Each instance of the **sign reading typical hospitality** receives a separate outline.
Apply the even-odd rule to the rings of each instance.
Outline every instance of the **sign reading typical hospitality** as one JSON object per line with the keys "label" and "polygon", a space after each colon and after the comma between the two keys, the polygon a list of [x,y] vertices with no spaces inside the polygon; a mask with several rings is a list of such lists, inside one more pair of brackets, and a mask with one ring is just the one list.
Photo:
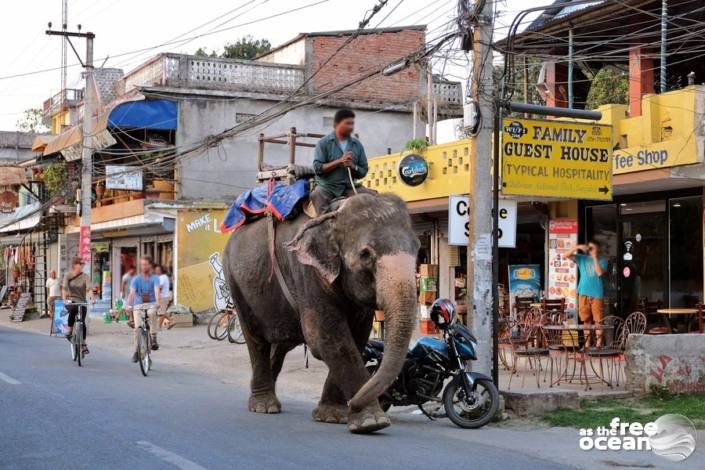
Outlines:
{"label": "sign reading typical hospitality", "polygon": [[504,194],[598,200],[612,200],[612,134],[610,126],[560,121],[536,120],[505,118],[503,122],[502,139],[502,190]]}
{"label": "sign reading typical hospitality", "polygon": [[[468,246],[469,207],[469,198],[466,196],[449,196],[449,205],[448,244],[456,246]],[[499,229],[498,246],[504,248],[515,248],[516,244],[517,210],[517,201],[503,199],[499,201]]]}

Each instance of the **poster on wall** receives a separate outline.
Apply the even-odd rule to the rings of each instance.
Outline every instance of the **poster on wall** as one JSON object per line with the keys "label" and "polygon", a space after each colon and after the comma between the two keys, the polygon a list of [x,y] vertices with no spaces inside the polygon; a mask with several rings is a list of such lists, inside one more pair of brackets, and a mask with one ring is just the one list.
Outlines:
{"label": "poster on wall", "polygon": [[189,210],[179,211],[177,218],[177,286],[175,303],[181,304],[189,307],[196,313],[212,310],[218,311],[227,307],[230,300],[229,290],[224,276],[222,254],[230,235],[220,233],[220,225],[225,214],[226,210],[212,209],[210,210]]}
{"label": "poster on wall", "polygon": [[[529,265],[509,265],[508,270],[509,298],[510,306],[514,305],[515,297],[532,297],[538,301],[541,295],[541,269],[540,265],[533,264]],[[513,308],[510,307],[510,310],[514,315]]]}
{"label": "poster on wall", "polygon": [[567,257],[569,253],[577,244],[578,232],[578,222],[574,219],[558,219],[549,221],[549,251],[547,297],[551,299],[566,298],[566,311],[568,319],[577,319],[577,298],[576,294],[577,280],[577,265]]}
{"label": "poster on wall", "polygon": [[54,304],[54,311],[53,326],[52,330],[53,334],[58,335],[64,335],[67,333],[68,325],[68,313],[65,307],[64,301],[57,297]]}

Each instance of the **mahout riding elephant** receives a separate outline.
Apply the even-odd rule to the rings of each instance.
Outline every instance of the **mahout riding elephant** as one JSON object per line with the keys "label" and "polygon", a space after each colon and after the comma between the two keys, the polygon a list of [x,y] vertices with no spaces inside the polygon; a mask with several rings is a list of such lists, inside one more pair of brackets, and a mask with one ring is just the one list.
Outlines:
{"label": "mahout riding elephant", "polygon": [[[390,421],[379,405],[377,398],[394,381],[402,366],[415,322],[416,308],[415,265],[419,242],[412,229],[409,215],[403,201],[395,195],[361,194],[333,203],[329,212],[312,219],[302,215],[290,221],[277,223],[274,237],[266,219],[262,219],[240,227],[230,238],[224,252],[225,273],[242,326],[252,365],[251,394],[248,405],[250,412],[280,413],[281,405],[275,394],[275,384],[287,352],[305,341],[314,357],[325,362],[329,369],[320,400],[313,412],[314,420],[329,423],[347,423],[350,432],[363,433],[371,432],[390,426]],[[370,378],[364,367],[361,352],[369,336],[376,307],[385,310],[386,357],[377,373]],[[269,245],[274,238],[276,257],[285,286],[281,287],[275,275]],[[294,305],[286,299],[285,288],[289,291]]]}

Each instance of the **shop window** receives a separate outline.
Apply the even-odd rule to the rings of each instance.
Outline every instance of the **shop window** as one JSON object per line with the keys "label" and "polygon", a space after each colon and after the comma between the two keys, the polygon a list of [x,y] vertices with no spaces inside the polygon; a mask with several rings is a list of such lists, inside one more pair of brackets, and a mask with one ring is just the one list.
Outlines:
{"label": "shop window", "polygon": [[703,299],[703,251],[702,236],[703,232],[702,223],[702,200],[701,196],[672,199],[669,201],[670,257],[670,307],[693,307]]}

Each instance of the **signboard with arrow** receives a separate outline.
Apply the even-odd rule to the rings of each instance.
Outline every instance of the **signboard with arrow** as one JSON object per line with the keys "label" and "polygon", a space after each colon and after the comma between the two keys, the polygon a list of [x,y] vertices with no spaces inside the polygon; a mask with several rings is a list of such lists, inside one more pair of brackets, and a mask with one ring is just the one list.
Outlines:
{"label": "signboard with arrow", "polygon": [[517,195],[596,200],[612,200],[612,130],[610,126],[554,120],[536,120],[505,118],[503,122],[501,146],[502,152],[502,193],[509,195]]}

